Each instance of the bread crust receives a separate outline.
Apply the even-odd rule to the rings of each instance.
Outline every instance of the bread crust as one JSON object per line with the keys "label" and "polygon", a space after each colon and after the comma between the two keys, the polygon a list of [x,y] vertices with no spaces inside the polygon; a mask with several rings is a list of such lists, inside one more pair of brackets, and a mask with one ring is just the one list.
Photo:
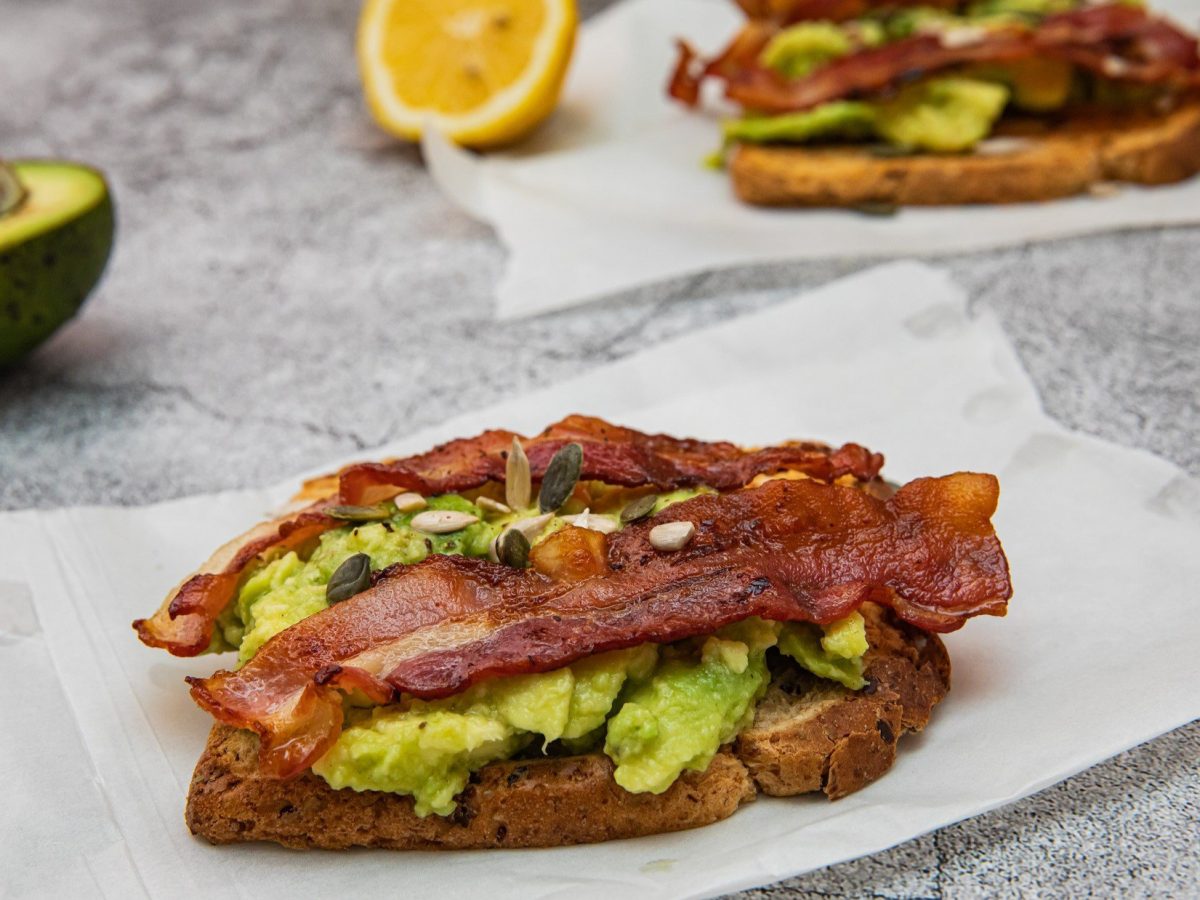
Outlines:
{"label": "bread crust", "polygon": [[185,816],[190,831],[216,844],[265,840],[296,848],[342,849],[359,846],[399,849],[464,849],[555,846],[612,840],[694,828],[723,819],[761,792],[779,796],[822,790],[833,800],[858,789],[883,774],[894,761],[896,742],[904,733],[924,728],[932,708],[949,689],[949,660],[939,638],[903,624],[884,608],[865,605],[870,648],[865,663],[870,686],[856,693],[788,667],[778,672],[752,723],[732,747],[723,748],[704,772],[687,772],[662,795],[628,793],[613,782],[611,761],[604,755],[494,762],[475,774],[450,817],[415,815],[410,797],[380,792],[335,790],[311,772],[289,782],[264,778],[257,771],[257,737],[221,724],[214,728],[191,781]]}
{"label": "bread crust", "polygon": [[1178,182],[1200,172],[1200,98],[1191,98],[1166,114],[1080,115],[1052,125],[1032,120],[1004,121],[995,136],[1018,138],[1009,152],[956,155],[925,154],[901,157],[878,157],[859,147],[808,148],[791,146],[740,144],[731,155],[730,170],[735,195],[748,204],[771,206],[847,207],[865,204],[918,205],[996,204],[1050,200],[1083,193],[1099,183],[1122,182],[1152,185]]}

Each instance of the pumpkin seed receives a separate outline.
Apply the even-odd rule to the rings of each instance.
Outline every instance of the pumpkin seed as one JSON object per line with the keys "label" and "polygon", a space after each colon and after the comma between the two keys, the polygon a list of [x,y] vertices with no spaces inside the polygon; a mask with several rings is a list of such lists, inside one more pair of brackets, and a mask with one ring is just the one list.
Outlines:
{"label": "pumpkin seed", "polygon": [[415,530],[431,534],[448,534],[462,529],[480,521],[479,517],[468,513],[451,510],[429,510],[416,514],[412,519],[409,525]]}
{"label": "pumpkin seed", "polygon": [[349,599],[369,587],[371,582],[371,559],[366,553],[358,553],[349,557],[334,571],[326,587],[326,601],[331,605]]}
{"label": "pumpkin seed", "polygon": [[509,506],[485,496],[481,496],[476,501],[476,505],[486,513],[488,512],[503,515],[509,514],[513,511]]}
{"label": "pumpkin seed", "polygon": [[390,518],[390,512],[382,505],[370,506],[340,505],[331,507],[325,510],[326,515],[335,519],[352,522],[363,522],[380,521]]}
{"label": "pumpkin seed", "polygon": [[657,503],[657,497],[653,495],[646,495],[631,502],[623,508],[620,514],[620,519],[622,523],[628,524],[644,518],[652,513]]}
{"label": "pumpkin seed", "polygon": [[539,507],[542,512],[555,512],[563,505],[573,492],[581,472],[583,459],[583,450],[579,443],[570,443],[562,447],[552,458],[546,469],[539,494]]}
{"label": "pumpkin seed", "polygon": [[531,503],[531,474],[528,458],[519,441],[514,436],[506,464],[506,470],[505,493],[507,505],[513,509],[526,509]]}
{"label": "pumpkin seed", "polygon": [[414,492],[406,492],[397,496],[392,500],[398,512],[403,514],[417,512],[426,508],[427,502],[423,496]]}
{"label": "pumpkin seed", "polygon": [[662,524],[654,527],[649,534],[649,542],[654,549],[662,551],[678,551],[688,544],[694,536],[696,529],[694,524],[689,521],[679,521]]}
{"label": "pumpkin seed", "polygon": [[499,562],[514,568],[525,568],[527,564],[531,547],[529,540],[517,528],[507,528],[499,536],[496,541],[496,555]]}

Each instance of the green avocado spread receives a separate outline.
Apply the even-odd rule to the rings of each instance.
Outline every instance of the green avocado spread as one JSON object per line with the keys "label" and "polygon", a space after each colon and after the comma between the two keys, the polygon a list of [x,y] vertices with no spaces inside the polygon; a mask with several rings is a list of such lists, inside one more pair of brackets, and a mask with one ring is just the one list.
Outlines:
{"label": "green avocado spread", "polygon": [[[786,655],[814,674],[853,689],[864,687],[865,622],[859,613],[825,626],[748,619],[710,636],[666,645],[647,645],[596,655],[551,672],[491,679],[447,699],[426,702],[407,697],[387,706],[362,706],[353,698],[346,699],[344,728],[337,742],[312,768],[333,787],[410,794],[418,815],[449,815],[472,773],[491,762],[529,755],[604,752],[614,761],[616,782],[628,791],[662,793],[686,770],[703,771],[718,751],[754,719],[755,704],[769,685],[768,652]],[[221,616],[217,649],[236,649],[243,665],[275,634],[327,607],[325,592],[330,576],[350,555],[368,554],[372,570],[419,562],[431,553],[487,557],[491,542],[509,523],[537,515],[536,509],[488,517],[476,501],[457,494],[428,498],[428,509],[469,512],[480,520],[452,534],[430,535],[411,528],[412,513],[392,512],[386,520],[344,526],[324,533],[305,559],[292,551],[262,566],[243,582],[235,603]],[[710,490],[701,488],[659,495],[655,510]],[[580,513],[569,505],[533,538],[535,544],[564,525],[562,516]]]}
{"label": "green avocado spread", "polygon": [[[1153,101],[1120,80],[1080,70],[1066,61],[1043,56],[1003,63],[976,64],[964,63],[930,73],[915,82],[903,78],[899,86],[883,92],[832,101],[801,111],[766,116],[749,109],[743,117],[723,123],[725,146],[735,143],[837,144],[875,142],[910,153],[967,153],[992,134],[1003,113],[1010,110],[1027,114],[1050,114],[1073,104],[1108,106],[1146,105]],[[973,0],[954,12],[934,7],[888,5],[846,22],[810,21],[783,28],[768,41],[758,57],[761,64],[786,80],[804,78],[841,58],[919,35],[937,35],[945,46],[969,45],[995,30],[1014,31],[1035,28],[1045,17],[1083,7],[1085,0]]]}

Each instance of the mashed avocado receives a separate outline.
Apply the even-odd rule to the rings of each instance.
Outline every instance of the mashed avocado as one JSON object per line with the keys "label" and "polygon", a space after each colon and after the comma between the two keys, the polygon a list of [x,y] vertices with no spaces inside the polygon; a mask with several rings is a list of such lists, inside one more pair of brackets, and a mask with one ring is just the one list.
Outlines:
{"label": "mashed avocado", "polygon": [[855,688],[863,686],[861,657],[867,648],[863,618],[856,612],[824,628],[801,623],[782,625],[753,618],[724,629],[717,635],[661,648],[651,645],[597,655],[553,672],[489,680],[455,697],[433,702],[411,701],[406,705],[347,710],[347,725],[335,746],[312,768],[333,787],[392,792],[413,795],[418,815],[449,814],[473,771],[522,751],[535,752],[557,741],[566,753],[588,752],[601,747],[616,762],[615,780],[628,791],[662,793],[686,770],[704,770],[722,744],[728,743],[753,719],[755,703],[770,682],[765,653],[774,646],[811,671]]}
{"label": "mashed avocado", "polygon": [[908,86],[886,101],[833,101],[808,111],[767,117],[749,117],[724,123],[725,141],[742,141],[758,143],[805,143],[813,141],[860,140],[874,136],[901,147],[938,152],[959,152],[969,149],[987,136],[1004,109],[1010,90],[1001,83],[955,76],[928,79]]}
{"label": "mashed avocado", "polygon": [[483,683],[458,696],[435,702],[414,701],[407,709],[379,706],[368,713],[350,712],[351,720],[332,749],[312,768],[333,787],[386,791],[413,795],[417,815],[447,815],[454,809],[454,797],[464,788],[471,772],[493,761],[505,759],[541,738],[544,745],[559,739],[578,739],[602,726],[626,681],[647,678],[659,655],[655,645],[602,654],[550,673],[504,678]]}
{"label": "mashed avocado", "polygon": [[663,662],[649,680],[632,689],[618,712],[609,720],[604,751],[616,764],[614,780],[629,792],[663,793],[685,770],[704,771],[722,744],[731,741],[753,717],[755,700],[764,692],[769,680],[764,650],[751,651],[747,644],[713,636],[705,640],[699,659],[673,659]]}
{"label": "mashed avocado", "polygon": [[782,629],[779,639],[779,650],[819,677],[835,681],[855,691],[866,685],[863,676],[863,656],[867,649],[864,619],[856,612],[824,629],[804,623],[790,623]]}
{"label": "mashed avocado", "polygon": [[854,101],[833,101],[808,111],[771,116],[751,117],[726,121],[723,128],[726,141],[742,141],[758,143],[770,143],[777,142],[800,143],[818,140],[855,140],[870,137],[876,133],[877,109],[872,103]]}
{"label": "mashed avocado", "polygon": [[878,133],[890,143],[937,152],[959,152],[969,149],[987,136],[1006,105],[1009,91],[1002,85],[960,77],[941,77],[919,82],[902,89],[896,97],[880,105],[877,125]]}
{"label": "mashed avocado", "polygon": [[760,56],[762,64],[789,78],[802,77],[827,62],[850,53],[856,47],[847,30],[831,22],[811,22],[799,24],[785,29],[770,40]]}

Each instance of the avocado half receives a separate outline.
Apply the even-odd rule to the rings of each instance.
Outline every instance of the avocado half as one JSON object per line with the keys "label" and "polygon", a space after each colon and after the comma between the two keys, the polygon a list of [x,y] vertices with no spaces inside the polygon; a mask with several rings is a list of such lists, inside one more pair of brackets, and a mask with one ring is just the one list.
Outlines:
{"label": "avocado half", "polygon": [[110,254],[114,233],[114,212],[107,184],[101,172],[76,163],[47,160],[0,161],[0,366],[12,364],[42,342],[74,315],[101,277]]}

